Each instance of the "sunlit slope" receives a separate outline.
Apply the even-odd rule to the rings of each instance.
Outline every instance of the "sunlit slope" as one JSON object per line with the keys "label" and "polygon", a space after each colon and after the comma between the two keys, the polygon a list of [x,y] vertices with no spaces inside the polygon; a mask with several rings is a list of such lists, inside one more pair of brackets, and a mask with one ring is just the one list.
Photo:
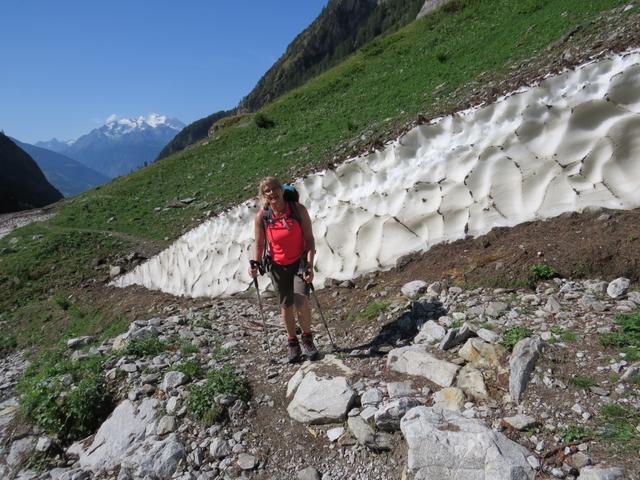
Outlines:
{"label": "sunlit slope", "polygon": [[[262,109],[261,113],[275,124],[270,128],[259,128],[252,120],[224,130],[215,138],[79,197],[65,207],[54,221],[57,225],[112,229],[156,239],[175,236],[212,212],[253,195],[256,180],[268,173],[286,177],[332,159],[336,152],[349,154],[348,143],[388,131],[420,113],[439,113],[471,93],[459,89],[485,72],[504,72],[514,62],[534,55],[578,25],[588,22],[601,12],[626,3],[614,0],[553,2],[532,1],[453,1],[448,7],[411,24],[395,34],[371,43],[343,63]],[[189,204],[172,201],[189,197],[197,199]]]}

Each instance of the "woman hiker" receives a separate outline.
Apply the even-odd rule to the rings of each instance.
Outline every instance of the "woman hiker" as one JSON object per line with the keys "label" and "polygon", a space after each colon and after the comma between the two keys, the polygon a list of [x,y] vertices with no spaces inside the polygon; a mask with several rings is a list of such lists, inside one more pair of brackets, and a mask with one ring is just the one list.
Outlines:
{"label": "woman hiker", "polygon": [[[313,341],[311,329],[311,315],[309,299],[310,284],[313,280],[313,266],[315,250],[315,244],[310,217],[305,207],[299,203],[284,200],[284,190],[280,182],[274,177],[266,177],[259,183],[258,198],[263,206],[257,213],[255,219],[255,241],[252,264],[249,270],[250,275],[255,278],[258,273],[257,263],[261,264],[266,247],[265,268],[269,271],[273,285],[279,297],[281,314],[288,338],[287,346],[288,360],[291,363],[299,361],[303,352],[311,360],[318,359],[319,353]],[[299,342],[296,332],[295,312],[303,334]]]}

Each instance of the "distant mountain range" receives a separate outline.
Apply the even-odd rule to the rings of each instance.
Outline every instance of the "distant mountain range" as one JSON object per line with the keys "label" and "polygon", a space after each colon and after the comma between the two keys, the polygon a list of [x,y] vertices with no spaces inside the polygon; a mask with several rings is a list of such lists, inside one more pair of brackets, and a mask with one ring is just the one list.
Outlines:
{"label": "distant mountain range", "polygon": [[[14,138],[11,139],[33,158],[43,172],[49,182],[59,190],[66,197],[75,195],[81,192],[108,182],[110,178],[85,166],[81,163],[53,150],[21,142]],[[49,142],[38,142],[38,145],[47,144],[55,148],[57,145],[54,141],[61,145],[69,146],[67,144],[54,139]]]}
{"label": "distant mountain range", "polygon": [[64,142],[54,139],[44,142],[37,142],[34,146],[43,147],[71,158],[96,171],[110,178],[127,174],[149,163],[153,162],[165,145],[175,137],[185,126],[181,121],[153,113],[146,117],[141,116],[136,119],[128,118],[120,118],[115,115],[110,116],[104,125],[91,131],[74,141]]}
{"label": "distant mountain range", "polygon": [[48,182],[45,176],[37,164],[29,155],[8,137],[2,133],[0,133],[0,181],[0,213],[5,213],[45,206],[62,198],[62,194]]}

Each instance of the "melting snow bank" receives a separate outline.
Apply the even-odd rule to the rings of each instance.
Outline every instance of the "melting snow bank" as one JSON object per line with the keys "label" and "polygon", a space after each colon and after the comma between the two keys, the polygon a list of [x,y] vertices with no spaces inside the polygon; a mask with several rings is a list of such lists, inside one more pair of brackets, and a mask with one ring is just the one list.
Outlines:
{"label": "melting snow bank", "polygon": [[[317,244],[317,285],[327,278],[349,279],[374,270],[391,268],[401,256],[426,250],[436,244],[485,233],[497,226],[511,226],[593,206],[627,210],[640,206],[640,52],[636,51],[582,66],[558,76],[546,78],[540,85],[507,97],[488,106],[459,113],[416,127],[380,151],[353,159],[336,168],[309,176],[295,184],[312,217]],[[253,237],[254,202],[245,202],[192,230],[154,258],[113,282],[120,287],[136,284],[185,296],[221,296],[247,290],[250,280],[247,271]]]}

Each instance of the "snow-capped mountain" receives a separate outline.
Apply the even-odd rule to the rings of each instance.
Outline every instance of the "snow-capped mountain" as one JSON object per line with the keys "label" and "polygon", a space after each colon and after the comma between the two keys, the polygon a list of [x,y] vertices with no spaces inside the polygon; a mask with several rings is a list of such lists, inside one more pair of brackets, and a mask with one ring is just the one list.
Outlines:
{"label": "snow-capped mountain", "polygon": [[111,114],[104,125],[77,139],[59,152],[72,158],[95,170],[112,178],[129,173],[153,161],[165,145],[185,126],[181,121],[153,113],[146,117],[126,118]]}

